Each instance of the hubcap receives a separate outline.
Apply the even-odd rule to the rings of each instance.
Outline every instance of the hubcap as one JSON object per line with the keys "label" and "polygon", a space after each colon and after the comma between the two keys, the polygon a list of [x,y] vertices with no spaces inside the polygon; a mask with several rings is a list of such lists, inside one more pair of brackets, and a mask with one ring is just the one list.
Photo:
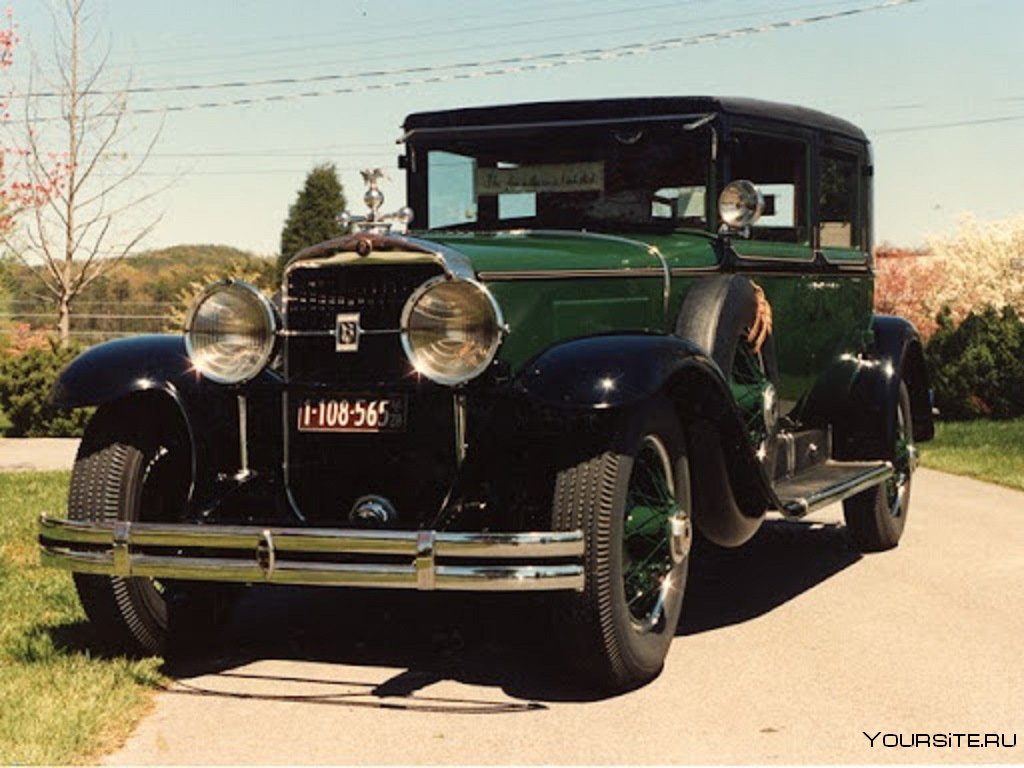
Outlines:
{"label": "hubcap", "polygon": [[635,458],[627,493],[624,527],[623,556],[623,580],[626,600],[635,625],[643,632],[655,630],[662,622],[666,601],[675,585],[672,580],[672,569],[688,557],[692,542],[692,529],[688,512],[680,507],[675,499],[673,470],[668,453],[660,439],[649,434],[643,440]]}

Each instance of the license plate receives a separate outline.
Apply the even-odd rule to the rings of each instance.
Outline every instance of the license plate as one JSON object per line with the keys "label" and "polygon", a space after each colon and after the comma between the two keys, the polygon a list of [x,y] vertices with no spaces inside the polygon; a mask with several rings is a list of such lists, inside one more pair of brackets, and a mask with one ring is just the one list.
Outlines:
{"label": "license plate", "polygon": [[377,433],[404,431],[406,421],[406,402],[404,396],[395,396],[380,398],[342,396],[338,397],[307,399],[303,401],[298,410],[298,431],[305,432]]}

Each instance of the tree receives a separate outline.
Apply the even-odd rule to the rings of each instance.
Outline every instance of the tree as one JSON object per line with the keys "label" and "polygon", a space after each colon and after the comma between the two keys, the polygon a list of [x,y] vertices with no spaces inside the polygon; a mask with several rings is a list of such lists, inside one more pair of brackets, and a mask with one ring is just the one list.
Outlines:
{"label": "tree", "polygon": [[58,332],[63,345],[69,341],[72,302],[93,282],[116,267],[152,229],[158,217],[141,224],[131,219],[154,194],[141,193],[134,185],[158,138],[158,129],[139,154],[130,154],[123,145],[127,138],[127,102],[125,89],[104,89],[104,63],[90,67],[82,58],[83,0],[64,0],[54,59],[57,77],[52,86],[36,91],[33,83],[42,78],[34,70],[24,101],[24,121],[12,146],[22,147],[16,154],[18,179],[10,184],[18,201],[5,214],[18,217],[6,232],[0,230],[0,240],[16,257],[29,266],[56,307]]}
{"label": "tree", "polygon": [[343,231],[337,217],[345,210],[346,202],[343,189],[334,164],[327,163],[316,166],[307,176],[303,187],[299,192],[294,203],[290,206],[287,219],[282,230],[280,252],[278,263],[278,275],[282,274],[285,265],[292,256],[303,248],[341,235]]}

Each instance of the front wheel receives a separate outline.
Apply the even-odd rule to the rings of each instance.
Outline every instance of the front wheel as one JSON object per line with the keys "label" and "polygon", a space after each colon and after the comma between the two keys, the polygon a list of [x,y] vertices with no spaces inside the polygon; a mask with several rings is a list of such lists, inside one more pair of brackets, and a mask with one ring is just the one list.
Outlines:
{"label": "front wheel", "polygon": [[[142,420],[128,405],[102,408],[89,424],[75,460],[69,492],[68,515],[71,520],[100,521],[173,520],[186,503],[188,485],[187,446],[182,435],[162,418]],[[191,639],[225,615],[231,592],[211,584],[164,583],[153,579],[77,574],[73,576],[82,606],[98,634],[112,650],[136,655],[157,654],[188,648]]]}
{"label": "front wheel", "polygon": [[869,489],[844,501],[844,515],[849,533],[860,551],[880,551],[893,548],[898,544],[904,530],[909,509],[912,474],[916,463],[916,449],[913,437],[910,398],[905,382],[900,382],[896,416],[894,455],[894,475],[884,483]]}
{"label": "front wheel", "polygon": [[583,529],[585,540],[585,588],[583,593],[568,596],[556,607],[556,639],[566,648],[566,661],[602,689],[626,690],[647,682],[660,672],[678,622],[687,576],[692,539],[690,481],[685,439],[674,409],[668,401],[659,401],[622,415],[617,431],[605,450],[582,450],[570,465],[557,472],[552,515],[553,530]]}

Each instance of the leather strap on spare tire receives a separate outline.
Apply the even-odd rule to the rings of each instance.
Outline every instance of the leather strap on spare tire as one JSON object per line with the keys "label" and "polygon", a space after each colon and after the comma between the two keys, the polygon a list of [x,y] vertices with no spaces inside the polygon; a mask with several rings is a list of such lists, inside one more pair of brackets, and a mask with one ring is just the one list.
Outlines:
{"label": "leather strap on spare tire", "polygon": [[699,280],[687,292],[677,320],[675,334],[692,341],[707,352],[728,378],[732,369],[738,344],[742,338],[752,344],[757,344],[770,380],[777,381],[777,366],[775,358],[774,342],[771,332],[771,311],[760,288],[741,275],[723,274]]}

